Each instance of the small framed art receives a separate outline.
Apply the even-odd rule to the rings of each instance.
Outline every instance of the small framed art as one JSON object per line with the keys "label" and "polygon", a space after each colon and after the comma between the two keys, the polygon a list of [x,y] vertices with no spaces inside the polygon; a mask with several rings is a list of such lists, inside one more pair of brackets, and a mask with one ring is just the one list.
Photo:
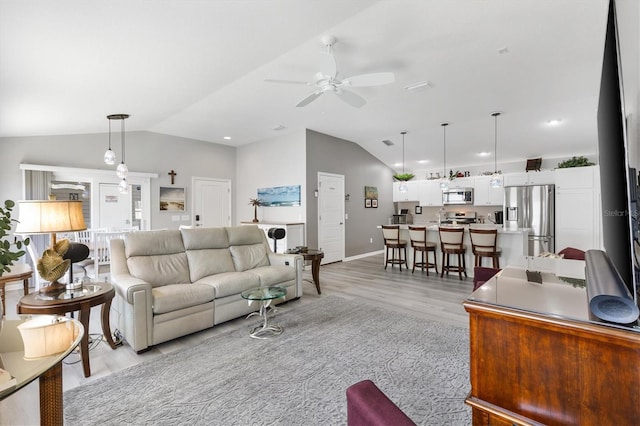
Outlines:
{"label": "small framed art", "polygon": [[366,198],[365,201],[365,208],[371,208],[372,206],[372,202],[373,200],[369,198]]}
{"label": "small framed art", "polygon": [[378,200],[376,199],[372,199],[371,202],[371,207],[373,208],[377,208],[378,206]]}
{"label": "small framed art", "polygon": [[160,187],[159,192],[159,203],[160,211],[185,211],[185,188],[181,187]]}

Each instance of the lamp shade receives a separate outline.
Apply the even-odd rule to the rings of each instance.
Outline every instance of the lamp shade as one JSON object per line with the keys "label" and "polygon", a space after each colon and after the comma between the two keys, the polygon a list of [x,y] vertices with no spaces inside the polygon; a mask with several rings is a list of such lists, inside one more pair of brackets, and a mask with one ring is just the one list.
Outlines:
{"label": "lamp shade", "polygon": [[78,335],[79,330],[74,324],[64,317],[48,315],[41,315],[27,321],[17,326],[24,344],[24,359],[31,359],[49,356],[63,352],[69,348]]}
{"label": "lamp shade", "polygon": [[66,232],[85,230],[86,226],[82,210],[82,201],[35,200],[30,200],[26,201],[19,201],[19,222],[15,229],[15,233],[32,234]]}

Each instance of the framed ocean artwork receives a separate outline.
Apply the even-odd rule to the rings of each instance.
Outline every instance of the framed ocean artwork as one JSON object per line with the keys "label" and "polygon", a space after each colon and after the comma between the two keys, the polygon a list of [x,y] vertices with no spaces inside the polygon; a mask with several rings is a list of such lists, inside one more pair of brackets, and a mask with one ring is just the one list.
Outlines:
{"label": "framed ocean artwork", "polygon": [[265,207],[278,207],[301,206],[301,185],[292,185],[290,186],[283,186],[263,188],[259,188],[257,191],[257,197]]}

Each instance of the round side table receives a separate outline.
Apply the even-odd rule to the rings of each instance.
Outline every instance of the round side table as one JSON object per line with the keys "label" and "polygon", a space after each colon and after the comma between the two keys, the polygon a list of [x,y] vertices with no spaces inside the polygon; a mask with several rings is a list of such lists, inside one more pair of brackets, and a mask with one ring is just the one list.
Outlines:
{"label": "round side table", "polygon": [[241,292],[241,298],[248,300],[250,305],[253,301],[258,301],[261,303],[259,312],[253,312],[246,317],[258,315],[263,318],[263,325],[254,327],[250,332],[250,337],[258,339],[264,339],[280,335],[283,331],[283,326],[268,323],[268,309],[273,300],[286,297],[287,291],[284,287],[270,286],[272,287],[259,287]]}
{"label": "round side table", "polygon": [[23,291],[26,296],[29,292],[29,279],[33,277],[33,272],[31,266],[27,264],[15,264],[10,267],[12,271],[3,273],[0,277],[0,294],[2,306],[2,314],[0,317],[6,313],[5,296],[5,285],[10,282],[23,280]]}
{"label": "round side table", "polygon": [[20,299],[17,305],[18,314],[52,314],[63,315],[69,312],[79,311],[79,320],[85,330],[80,345],[80,355],[82,360],[84,376],[88,378],[91,374],[89,360],[89,323],[91,307],[101,305],[101,323],[104,336],[111,348],[115,350],[117,346],[112,337],[110,329],[109,318],[110,306],[115,293],[113,286],[108,283],[98,283],[94,284],[83,284],[82,288],[76,290],[63,292],[57,295],[48,295],[36,292],[27,295]]}
{"label": "round side table", "polygon": [[321,261],[325,255],[322,251],[315,249],[308,249],[307,251],[299,253],[304,257],[304,261],[311,261],[312,270],[312,274],[313,280],[317,290],[318,294],[321,294],[319,275]]}

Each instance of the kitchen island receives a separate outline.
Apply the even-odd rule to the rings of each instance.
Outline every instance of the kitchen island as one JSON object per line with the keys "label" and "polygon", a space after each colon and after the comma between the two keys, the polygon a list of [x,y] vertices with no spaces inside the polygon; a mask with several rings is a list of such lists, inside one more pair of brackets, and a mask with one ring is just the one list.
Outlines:
{"label": "kitchen island", "polygon": [[[504,229],[502,225],[488,224],[476,224],[472,225],[440,225],[443,227],[461,227],[465,228],[464,239],[464,244],[467,248],[465,256],[466,270],[467,276],[473,277],[474,257],[472,251],[472,247],[468,230],[470,226],[477,229],[497,229],[498,233],[497,242],[497,247],[501,249],[500,266],[505,267],[508,265],[522,265],[528,250],[528,242],[529,228],[517,229]],[[437,256],[438,271],[441,272],[442,253],[440,249],[439,235],[438,230],[439,226],[437,223],[429,223],[425,224],[400,225],[400,238],[407,241],[407,263],[411,269],[413,265],[413,251],[411,247],[408,229],[409,226],[423,226],[427,228],[427,240],[437,244]],[[484,258],[482,266],[491,266],[489,260]],[[382,228],[381,224],[378,228]]]}

